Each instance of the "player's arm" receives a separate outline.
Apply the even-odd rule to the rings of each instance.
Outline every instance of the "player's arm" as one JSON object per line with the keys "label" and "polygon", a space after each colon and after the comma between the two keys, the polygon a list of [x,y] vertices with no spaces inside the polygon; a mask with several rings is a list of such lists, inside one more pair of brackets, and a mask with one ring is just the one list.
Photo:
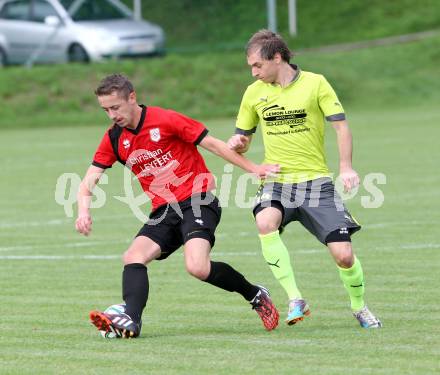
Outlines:
{"label": "player's arm", "polygon": [[250,144],[252,140],[252,134],[248,135],[238,134],[234,134],[227,142],[227,146],[232,150],[238,153],[242,154],[248,151]]}
{"label": "player's arm", "polygon": [[235,133],[227,142],[228,147],[235,152],[242,154],[248,151],[250,145],[252,140],[252,135],[255,131],[259,120],[258,115],[253,105],[253,96],[248,88],[244,94],[242,99],[237,117],[236,124]]}
{"label": "player's arm", "polygon": [[225,160],[239,167],[248,172],[253,173],[262,178],[272,176],[279,172],[280,168],[279,165],[271,164],[266,164],[258,165],[247,159],[241,155],[236,152],[231,150],[226,143],[218,139],[208,135],[201,140],[202,141],[198,144],[205,149],[219,156]]}
{"label": "player's arm", "polygon": [[80,184],[77,196],[78,206],[78,216],[75,223],[76,230],[80,233],[86,236],[90,234],[92,225],[92,221],[89,209],[92,197],[93,189],[94,189],[105,170],[105,169],[92,165],[88,169],[85,176]]}
{"label": "player's arm", "polygon": [[350,129],[346,120],[342,120],[340,121],[332,121],[332,125],[336,132],[339,154],[339,164],[340,176],[344,184],[344,190],[349,191],[353,188],[359,185],[360,180],[358,175],[356,171],[352,168],[352,135]]}

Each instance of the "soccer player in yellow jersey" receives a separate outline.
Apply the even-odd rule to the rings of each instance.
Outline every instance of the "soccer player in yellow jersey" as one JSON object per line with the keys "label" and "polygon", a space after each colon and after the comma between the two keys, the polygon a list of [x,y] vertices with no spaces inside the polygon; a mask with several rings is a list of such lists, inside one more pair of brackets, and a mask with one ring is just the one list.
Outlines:
{"label": "soccer player in yellow jersey", "polygon": [[274,275],[288,295],[289,303],[286,321],[288,325],[293,325],[311,313],[308,305],[297,287],[287,248],[280,237],[280,233],[289,222],[298,221],[323,244],[327,246],[337,265],[340,277],[349,295],[354,316],[363,328],[380,328],[381,324],[364,303],[364,277],[360,261],[353,252],[350,236],[361,228],[346,209],[331,180],[324,153],[324,135],[325,119],[331,123],[336,132],[339,152],[340,176],[347,192],[359,184],[359,176],[352,167],[352,138],[343,108],[331,86],[322,75],[300,70],[299,66],[289,63],[292,54],[287,45],[279,35],[267,30],[261,30],[252,36],[246,47],[247,61],[253,76],[257,81],[250,85],[244,93],[237,119],[235,134],[228,141],[229,147],[239,153],[247,152],[256,128],[260,125],[265,151],[264,163],[281,165],[281,173],[273,180],[266,180],[257,191],[254,214],[264,257]]}

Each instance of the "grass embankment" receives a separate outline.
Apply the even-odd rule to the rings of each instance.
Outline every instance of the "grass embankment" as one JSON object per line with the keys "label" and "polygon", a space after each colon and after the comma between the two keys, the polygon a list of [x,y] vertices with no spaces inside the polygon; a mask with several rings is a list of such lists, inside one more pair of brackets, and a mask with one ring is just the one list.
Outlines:
{"label": "grass embankment", "polygon": [[[113,61],[105,64],[40,66],[27,70],[20,67],[11,67],[0,72],[0,97],[2,104],[0,111],[0,128],[100,124],[108,121],[97,105],[93,92],[100,79],[107,74],[120,71],[132,79],[138,91],[139,100],[150,105],[157,105],[175,109],[200,119],[233,117],[236,113],[245,87],[253,81],[242,52],[197,54],[193,56],[172,54],[164,58],[156,59]],[[436,105],[440,99],[439,81],[440,51],[440,36],[421,41],[345,52],[321,53],[317,52],[300,54],[294,59],[303,69],[323,73],[333,85],[345,106],[359,108],[371,109],[372,113],[377,109],[403,106]]]}

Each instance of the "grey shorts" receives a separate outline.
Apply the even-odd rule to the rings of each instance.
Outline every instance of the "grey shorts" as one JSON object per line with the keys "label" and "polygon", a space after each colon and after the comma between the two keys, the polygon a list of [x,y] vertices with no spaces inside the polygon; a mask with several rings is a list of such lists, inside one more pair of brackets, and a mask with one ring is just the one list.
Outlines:
{"label": "grey shorts", "polygon": [[332,232],[346,227],[350,235],[355,232],[361,229],[361,227],[347,210],[335,188],[330,178],[319,178],[317,179],[296,184],[280,183],[268,183],[262,184],[256,194],[253,212],[255,216],[266,207],[274,207],[279,209],[282,213],[282,222],[280,227],[280,231],[288,224],[293,221],[298,221],[323,244],[326,244],[326,238]]}

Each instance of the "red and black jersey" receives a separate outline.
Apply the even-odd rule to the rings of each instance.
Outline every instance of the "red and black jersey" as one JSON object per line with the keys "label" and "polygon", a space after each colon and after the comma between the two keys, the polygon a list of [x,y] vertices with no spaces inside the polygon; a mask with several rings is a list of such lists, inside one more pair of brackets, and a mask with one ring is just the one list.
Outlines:
{"label": "red and black jersey", "polygon": [[156,107],[148,107],[142,106],[142,114],[138,126],[134,130],[119,126],[115,123],[105,134],[94,156],[93,165],[102,168],[110,168],[117,160],[129,168],[137,177],[144,191],[152,200],[153,210],[164,204],[182,201],[194,194],[211,190],[215,185],[213,176],[207,168],[203,158],[196,147],[208,132],[204,125],[177,112]]}

